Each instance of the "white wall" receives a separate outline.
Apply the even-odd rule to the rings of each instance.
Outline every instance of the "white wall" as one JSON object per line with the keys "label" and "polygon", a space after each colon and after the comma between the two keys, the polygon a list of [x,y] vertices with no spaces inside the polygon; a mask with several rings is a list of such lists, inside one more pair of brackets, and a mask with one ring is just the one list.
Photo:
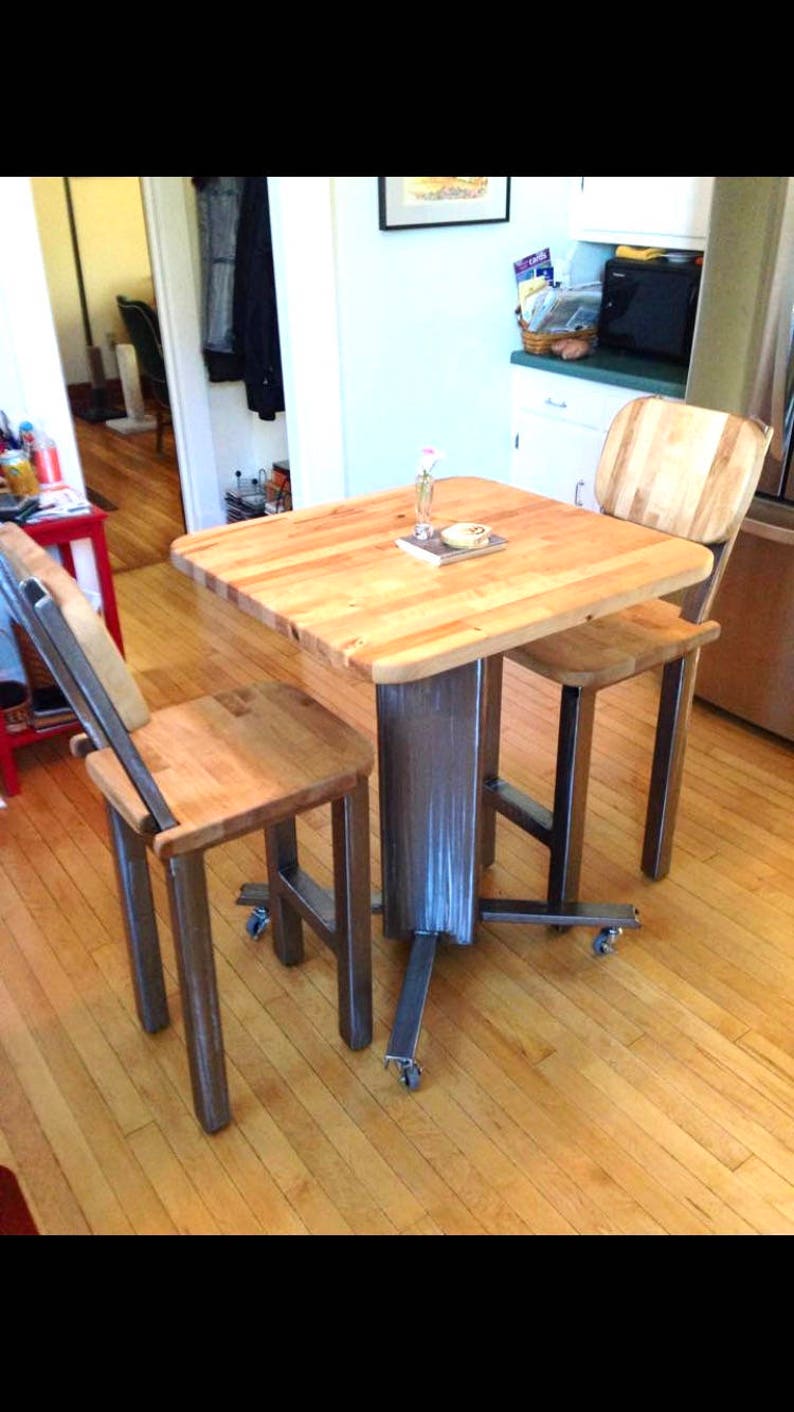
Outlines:
{"label": "white wall", "polygon": [[[82,492],[84,485],[62,373],[30,183],[27,177],[2,177],[0,185],[0,404],[15,431],[25,418],[46,429],[56,442],[63,476],[67,482]],[[0,675],[19,677],[19,658],[8,631],[8,617],[4,604],[0,604]],[[85,588],[97,588],[90,549],[78,545],[74,563]]]}
{"label": "white wall", "polygon": [[[512,177],[510,221],[503,224],[379,231],[376,177],[334,177],[333,190],[342,399],[347,493],[352,495],[411,481],[420,447],[431,444],[447,452],[442,474],[474,474],[507,479],[510,453],[509,361],[511,353],[521,346],[515,317],[516,291],[513,262],[548,245],[554,258],[561,260],[571,247],[568,229],[571,177]],[[587,279],[603,260],[603,249],[593,257],[581,246],[573,270],[574,279]]]}
{"label": "white wall", "polygon": [[341,402],[342,382],[337,314],[338,291],[334,257],[335,242],[331,177],[268,177],[268,187],[282,368],[287,421],[290,431],[290,477],[293,504],[296,508],[345,498],[346,484]]}
{"label": "white wall", "polygon": [[25,419],[45,428],[58,447],[61,468],[65,481],[82,491],[84,484],[62,372],[30,182],[27,177],[0,177],[0,392],[0,405],[15,428]]}
{"label": "white wall", "polygon": [[240,470],[244,477],[256,477],[259,468],[269,471],[274,461],[288,457],[287,425],[284,413],[277,414],[273,422],[263,421],[247,407],[244,383],[207,384],[219,487],[222,494],[235,481],[235,471]]}

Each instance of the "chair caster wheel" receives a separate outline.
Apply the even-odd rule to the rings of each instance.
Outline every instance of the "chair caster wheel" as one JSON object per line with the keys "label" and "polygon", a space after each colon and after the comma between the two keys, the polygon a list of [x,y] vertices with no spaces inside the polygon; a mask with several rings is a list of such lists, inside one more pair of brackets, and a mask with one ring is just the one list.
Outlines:
{"label": "chair caster wheel", "polygon": [[246,930],[249,935],[254,940],[258,939],[269,923],[270,917],[269,911],[264,907],[257,907],[252,910],[246,923]]}
{"label": "chair caster wheel", "polygon": [[384,1067],[388,1068],[393,1063],[397,1066],[399,1082],[408,1089],[414,1090],[419,1089],[422,1071],[421,1067],[415,1060],[406,1058],[399,1058],[393,1055],[387,1055],[384,1059]]}
{"label": "chair caster wheel", "polygon": [[413,1061],[408,1061],[400,1066],[400,1082],[410,1090],[417,1090],[420,1086],[422,1070],[420,1066]]}
{"label": "chair caster wheel", "polygon": [[595,955],[599,956],[611,954],[615,952],[615,944],[616,938],[622,933],[622,928],[604,928],[596,937],[592,944],[592,949]]}

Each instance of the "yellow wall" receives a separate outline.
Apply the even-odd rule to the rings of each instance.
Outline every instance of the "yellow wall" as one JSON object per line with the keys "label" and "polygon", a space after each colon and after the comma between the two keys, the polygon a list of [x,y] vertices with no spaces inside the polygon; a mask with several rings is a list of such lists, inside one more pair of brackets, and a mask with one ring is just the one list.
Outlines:
{"label": "yellow wall", "polygon": [[[140,188],[139,177],[77,177],[70,180],[84,284],[94,344],[101,348],[106,377],[118,376],[117,362],[106,337],[111,332],[119,342],[127,339],[115,302],[118,294],[152,301],[153,289]],[[88,382],[90,376],[64,187],[62,177],[32,177],[31,182],[65,382],[70,383]]]}

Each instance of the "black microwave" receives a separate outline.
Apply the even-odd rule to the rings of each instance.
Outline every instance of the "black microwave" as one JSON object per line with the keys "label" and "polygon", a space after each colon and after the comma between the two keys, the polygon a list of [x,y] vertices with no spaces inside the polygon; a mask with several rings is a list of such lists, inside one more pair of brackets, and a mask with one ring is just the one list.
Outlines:
{"label": "black microwave", "polygon": [[696,315],[702,266],[693,262],[654,261],[614,258],[606,261],[598,330],[599,345],[606,348],[623,349],[639,355],[653,356],[684,364],[689,362]]}

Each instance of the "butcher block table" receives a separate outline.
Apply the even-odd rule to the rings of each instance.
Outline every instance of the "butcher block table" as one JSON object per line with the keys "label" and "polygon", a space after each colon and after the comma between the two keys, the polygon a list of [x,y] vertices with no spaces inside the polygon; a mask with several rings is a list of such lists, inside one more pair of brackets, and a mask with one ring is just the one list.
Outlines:
{"label": "butcher block table", "polygon": [[700,545],[479,477],[455,477],[436,481],[432,519],[440,527],[456,522],[485,522],[508,541],[503,551],[439,566],[423,562],[396,547],[395,538],[413,532],[413,486],[184,535],[171,546],[173,566],[332,666],[375,684],[377,704],[384,937],[413,941],[386,1059],[397,1064],[403,1083],[414,1089],[421,1073],[414,1059],[437,943],[472,944],[478,919],[522,921],[546,925],[590,925],[615,931],[639,924],[634,907],[575,903],[564,914],[541,902],[479,898],[484,739],[487,731],[489,668],[510,648],[703,580],[711,570],[712,552]]}

